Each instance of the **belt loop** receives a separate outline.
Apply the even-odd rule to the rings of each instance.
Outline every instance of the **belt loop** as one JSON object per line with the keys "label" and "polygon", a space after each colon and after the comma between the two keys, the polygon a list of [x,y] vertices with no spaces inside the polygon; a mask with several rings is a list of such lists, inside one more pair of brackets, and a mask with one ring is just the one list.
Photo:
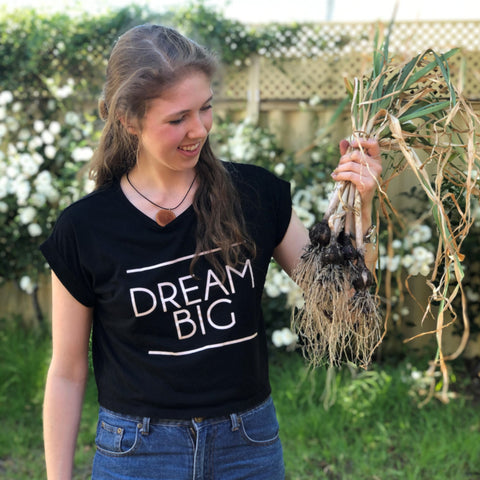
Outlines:
{"label": "belt loop", "polygon": [[239,429],[241,420],[238,416],[237,414],[233,413],[231,415],[230,413],[230,418],[232,426],[232,432],[236,431]]}
{"label": "belt loop", "polygon": [[143,420],[143,422],[141,426],[141,434],[144,435],[149,435],[150,418],[148,417],[144,417]]}

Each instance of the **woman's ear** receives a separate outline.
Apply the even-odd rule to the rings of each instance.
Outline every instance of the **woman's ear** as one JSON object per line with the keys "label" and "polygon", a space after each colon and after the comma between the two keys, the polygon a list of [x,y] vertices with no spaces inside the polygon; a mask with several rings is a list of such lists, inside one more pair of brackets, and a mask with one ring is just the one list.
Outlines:
{"label": "woman's ear", "polygon": [[124,116],[120,116],[119,119],[120,123],[125,127],[128,133],[133,135],[137,135],[138,133],[137,127],[133,125],[131,121],[127,121]]}
{"label": "woman's ear", "polygon": [[128,133],[135,135],[137,135],[137,130],[134,126],[130,125],[127,125],[126,128]]}

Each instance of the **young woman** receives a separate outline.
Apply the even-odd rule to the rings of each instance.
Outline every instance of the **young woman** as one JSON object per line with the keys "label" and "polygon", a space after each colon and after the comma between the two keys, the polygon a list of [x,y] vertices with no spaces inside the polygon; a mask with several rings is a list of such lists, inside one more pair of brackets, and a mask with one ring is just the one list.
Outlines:
{"label": "young woman", "polygon": [[[211,81],[216,65],[212,54],[170,28],[144,24],[123,34],[111,53],[100,112],[106,124],[90,170],[96,182],[96,190],[62,212],[52,233],[41,248],[52,269],[53,319],[53,353],[45,391],[44,432],[48,480],[71,479],[75,447],[88,368],[89,339],[92,330],[92,354],[100,408],[92,479],[216,479],[245,479],[274,480],[284,478],[282,451],[268,377],[267,345],[260,304],[267,269],[272,256],[289,274],[308,243],[308,233],[292,210],[289,184],[257,166],[221,162],[210,150],[208,137],[212,124],[212,98]],[[364,141],[363,151],[347,149],[348,143],[342,142],[340,162],[332,177],[352,181],[362,193],[364,225],[370,225],[371,205],[381,167],[377,143]]]}

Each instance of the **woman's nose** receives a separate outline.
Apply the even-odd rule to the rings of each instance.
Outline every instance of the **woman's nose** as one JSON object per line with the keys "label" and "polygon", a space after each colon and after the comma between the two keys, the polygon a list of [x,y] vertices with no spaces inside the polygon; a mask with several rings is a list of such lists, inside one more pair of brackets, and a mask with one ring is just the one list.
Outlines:
{"label": "woman's nose", "polygon": [[197,115],[193,118],[189,129],[188,136],[192,138],[202,138],[207,136],[209,132],[208,124],[202,116],[203,115]]}

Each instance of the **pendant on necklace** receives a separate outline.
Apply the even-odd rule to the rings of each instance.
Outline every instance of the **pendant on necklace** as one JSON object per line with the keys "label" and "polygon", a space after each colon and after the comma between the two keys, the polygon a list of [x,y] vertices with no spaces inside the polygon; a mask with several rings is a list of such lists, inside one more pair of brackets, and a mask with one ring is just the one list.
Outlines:
{"label": "pendant on necklace", "polygon": [[157,213],[155,217],[157,224],[158,224],[163,227],[165,226],[176,218],[176,217],[175,213],[171,210],[166,209],[162,209],[157,212]]}

